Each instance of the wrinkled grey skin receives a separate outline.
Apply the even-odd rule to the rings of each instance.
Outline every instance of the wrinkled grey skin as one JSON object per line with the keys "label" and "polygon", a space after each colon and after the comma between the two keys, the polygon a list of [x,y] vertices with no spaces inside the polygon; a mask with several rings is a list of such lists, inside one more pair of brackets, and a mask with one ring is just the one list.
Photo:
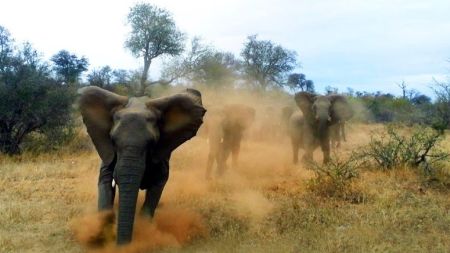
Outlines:
{"label": "wrinkled grey skin", "polygon": [[313,156],[313,152],[319,145],[323,153],[323,161],[325,164],[329,162],[330,158],[330,128],[339,123],[349,120],[353,115],[353,111],[348,103],[347,99],[343,96],[339,95],[333,95],[323,96],[317,95],[307,92],[300,92],[295,95],[295,101],[302,112],[304,118],[303,135],[303,145],[305,152],[303,159],[306,163],[312,161]]}
{"label": "wrinkled grey skin", "polygon": [[248,129],[255,119],[255,110],[248,106],[240,104],[231,104],[219,109],[219,112],[209,115],[208,116],[205,121],[208,133],[209,145],[209,151],[206,169],[206,177],[207,179],[211,178],[212,168],[215,161],[218,169],[217,173],[219,176],[223,174],[227,167],[226,163],[231,153],[233,167],[237,167],[240,150],[240,146],[244,131]]}
{"label": "wrinkled grey skin", "polygon": [[78,105],[88,132],[102,161],[98,184],[98,210],[112,210],[114,201],[115,189],[112,185],[113,178],[119,188],[119,204],[117,228],[117,244],[126,244],[132,240],[132,236],[136,204],[139,189],[146,189],[146,197],[140,214],[152,217],[157,206],[169,174],[169,159],[172,151],[180,145],[194,136],[202,123],[202,118],[206,111],[202,106],[201,95],[197,90],[188,89],[184,92],[163,98],[153,99],[146,97],[124,97],[97,87],[92,86],[79,89],[79,96]]}

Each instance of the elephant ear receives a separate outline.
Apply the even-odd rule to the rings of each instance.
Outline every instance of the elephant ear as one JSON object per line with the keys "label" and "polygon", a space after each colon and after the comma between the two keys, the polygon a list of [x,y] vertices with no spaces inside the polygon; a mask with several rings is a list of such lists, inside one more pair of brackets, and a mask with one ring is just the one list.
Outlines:
{"label": "elephant ear", "polygon": [[78,106],[81,112],[84,124],[86,125],[87,131],[99,155],[104,163],[108,164],[112,162],[114,158],[114,149],[110,137],[110,133],[113,123],[113,113],[118,109],[126,105],[128,101],[128,97],[121,96],[95,86],[88,86],[78,90],[79,97],[78,98]]}
{"label": "elephant ear", "polygon": [[182,144],[196,135],[197,131],[203,122],[203,117],[206,111],[202,105],[201,94],[200,92],[194,89],[187,89],[183,92],[172,96],[157,99],[153,99],[147,102],[147,107],[156,109],[161,112],[159,127],[160,127],[160,137],[155,151],[157,156],[161,158],[165,158],[169,157],[172,151]]}
{"label": "elephant ear", "polygon": [[308,92],[300,92],[296,93],[294,98],[297,105],[300,109],[305,117],[310,118],[308,117],[312,117],[313,113],[312,108],[313,103],[316,96],[316,95],[313,94]]}
{"label": "elephant ear", "polygon": [[348,120],[352,117],[354,113],[353,110],[347,100],[345,96],[339,95],[330,95],[331,109],[331,115],[332,121],[338,122],[343,120],[344,121]]}

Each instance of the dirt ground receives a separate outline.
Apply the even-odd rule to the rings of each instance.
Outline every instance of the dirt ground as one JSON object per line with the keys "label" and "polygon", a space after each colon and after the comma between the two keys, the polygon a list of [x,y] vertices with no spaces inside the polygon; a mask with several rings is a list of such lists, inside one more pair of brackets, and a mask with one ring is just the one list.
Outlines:
{"label": "dirt ground", "polygon": [[[114,248],[114,226],[107,223],[115,216],[96,213],[96,187],[99,159],[95,152],[44,154],[37,156],[25,154],[18,158],[0,157],[0,252],[220,252],[450,252],[450,192],[441,189],[423,188],[421,176],[411,169],[400,169],[388,172],[364,170],[356,182],[364,199],[355,204],[351,201],[321,197],[308,190],[308,181],[315,175],[312,171],[291,163],[290,143],[287,138],[281,137],[279,141],[244,140],[239,166],[228,170],[224,177],[205,181],[205,170],[208,142],[204,137],[195,137],[174,152],[171,161],[171,174],[161,200],[161,204],[153,221],[137,218],[133,244],[121,249]],[[349,137],[338,154],[342,156],[368,142],[368,133],[381,126],[349,125],[347,133]],[[320,161],[321,155],[317,149],[315,159]]]}

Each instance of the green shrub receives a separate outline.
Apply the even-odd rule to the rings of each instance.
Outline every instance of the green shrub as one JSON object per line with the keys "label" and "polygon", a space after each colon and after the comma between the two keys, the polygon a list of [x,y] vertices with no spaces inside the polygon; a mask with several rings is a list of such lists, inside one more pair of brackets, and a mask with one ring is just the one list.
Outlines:
{"label": "green shrub", "polygon": [[335,155],[332,158],[329,163],[322,165],[315,163],[312,164],[311,168],[317,176],[308,182],[308,189],[313,192],[325,197],[332,197],[347,200],[358,203],[362,202],[365,198],[357,188],[356,190],[354,182],[359,176],[359,168],[363,165],[363,161],[358,157],[352,154],[349,158],[340,158]]}
{"label": "green shrub", "polygon": [[[0,152],[11,155],[20,154],[22,150],[24,140],[33,135],[49,138],[48,140],[57,141],[68,133],[72,127],[72,107],[75,97],[75,87],[55,80],[47,62],[41,59],[39,54],[28,42],[19,47],[15,46],[7,30],[0,25],[0,141]],[[44,142],[42,147],[47,147],[53,143]]]}
{"label": "green shrub", "polygon": [[429,127],[424,127],[420,126],[412,128],[411,131],[403,131],[399,129],[406,129],[397,125],[390,125],[386,127],[386,132],[378,136],[373,135],[368,145],[359,152],[359,157],[363,158],[375,165],[374,167],[384,170],[388,170],[400,167],[411,167],[416,168],[421,167],[428,173],[432,172],[434,166],[438,166],[443,161],[448,159],[449,155],[439,146],[443,135],[441,131],[437,131]]}

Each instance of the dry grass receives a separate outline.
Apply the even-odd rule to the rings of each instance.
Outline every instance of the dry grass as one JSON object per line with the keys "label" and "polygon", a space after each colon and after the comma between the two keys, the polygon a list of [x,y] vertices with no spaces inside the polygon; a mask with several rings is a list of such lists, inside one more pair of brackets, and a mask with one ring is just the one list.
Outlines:
{"label": "dry grass", "polygon": [[[401,169],[384,172],[363,170],[355,185],[367,198],[364,202],[357,204],[341,199],[321,197],[307,190],[306,181],[315,174],[299,166],[292,166],[289,142],[275,143],[247,141],[243,144],[240,167],[231,169],[221,180],[204,181],[207,144],[205,139],[195,138],[175,152],[171,161],[171,175],[162,197],[162,207],[157,210],[158,215],[154,223],[139,221],[137,226],[143,242],[147,240],[147,244],[141,244],[129,250],[136,252],[156,251],[161,252],[450,252],[450,192],[442,188],[424,187],[424,178],[414,170]],[[86,248],[79,243],[80,235],[87,237],[100,226],[95,212],[98,157],[93,151],[88,153],[42,155],[37,157],[25,154],[20,158],[0,157],[0,252],[83,252],[87,250],[112,252],[111,242],[102,248]],[[350,125],[348,130],[349,142],[343,144],[342,153],[347,153],[359,145],[368,142],[368,131],[382,126]],[[448,137],[445,144],[450,151],[450,142]],[[320,152],[316,151],[316,160],[320,159]]]}

